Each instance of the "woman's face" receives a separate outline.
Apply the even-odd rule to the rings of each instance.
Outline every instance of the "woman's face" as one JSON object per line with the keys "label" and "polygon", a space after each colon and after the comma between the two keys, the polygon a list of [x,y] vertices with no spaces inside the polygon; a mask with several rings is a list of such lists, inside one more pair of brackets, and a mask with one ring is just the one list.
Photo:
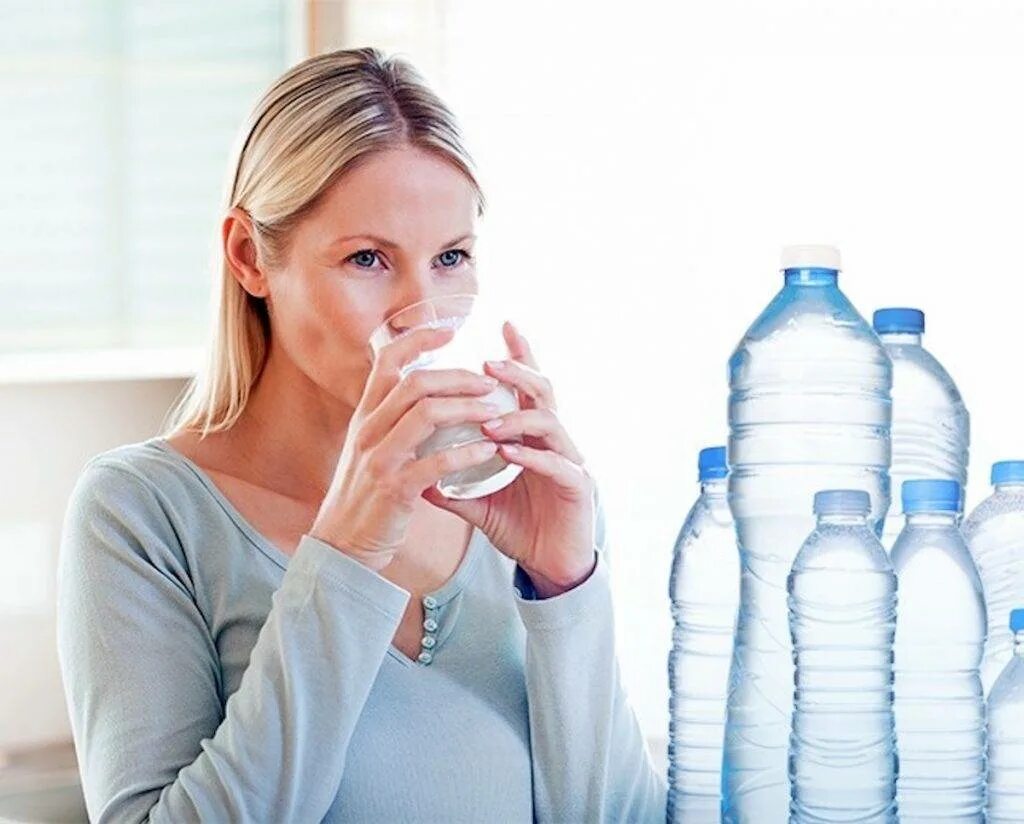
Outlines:
{"label": "woman's face", "polygon": [[412,303],[437,295],[477,292],[474,247],[478,200],[472,183],[457,168],[434,155],[410,146],[375,153],[344,175],[324,195],[317,207],[294,228],[284,268],[265,273],[273,345],[323,390],[354,408],[361,394],[372,362],[368,342],[372,331],[394,312]]}

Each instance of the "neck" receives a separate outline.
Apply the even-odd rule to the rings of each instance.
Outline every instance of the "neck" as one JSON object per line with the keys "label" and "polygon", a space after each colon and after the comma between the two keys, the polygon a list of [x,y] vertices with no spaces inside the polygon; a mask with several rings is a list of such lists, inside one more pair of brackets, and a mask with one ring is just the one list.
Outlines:
{"label": "neck", "polygon": [[706,479],[700,482],[701,493],[708,496],[717,497],[725,497],[727,494],[727,482],[724,477],[719,479]]}
{"label": "neck", "polygon": [[830,514],[824,514],[819,516],[819,523],[823,525],[862,526],[866,525],[866,516],[858,513],[832,513]]}
{"label": "neck", "polygon": [[838,272],[832,269],[812,268],[795,268],[784,270],[785,282],[787,286],[793,285],[810,286],[836,286],[838,278]]}
{"label": "neck", "polygon": [[922,512],[911,513],[907,515],[907,525],[920,526],[946,526],[956,524],[957,513],[950,511],[928,511]]}
{"label": "neck", "polygon": [[315,383],[278,347],[271,345],[265,366],[237,422],[228,433],[233,449],[244,461],[247,474],[252,477],[271,481],[275,489],[294,498],[319,503],[328,490],[346,437],[354,409]]}
{"label": "neck", "polygon": [[880,340],[887,344],[912,345],[922,345],[922,335],[919,333],[903,332],[886,332],[879,335]]}

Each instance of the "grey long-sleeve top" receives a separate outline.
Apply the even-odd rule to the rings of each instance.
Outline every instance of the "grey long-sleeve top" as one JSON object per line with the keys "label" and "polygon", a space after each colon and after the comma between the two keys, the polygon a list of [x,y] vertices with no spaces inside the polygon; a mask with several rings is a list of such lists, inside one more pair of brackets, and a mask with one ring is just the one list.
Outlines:
{"label": "grey long-sleeve top", "polygon": [[87,462],[72,493],[64,524],[58,575],[58,650],[89,815],[94,822],[395,822],[664,821],[665,785],[653,768],[618,674],[610,592],[602,537],[595,572],[579,586],[554,598],[537,600],[524,573],[476,531],[453,578],[422,599],[425,615],[421,654],[412,660],[391,643],[410,594],[321,540],[305,534],[291,558],[254,530],[200,468],[159,437],[106,451]]}

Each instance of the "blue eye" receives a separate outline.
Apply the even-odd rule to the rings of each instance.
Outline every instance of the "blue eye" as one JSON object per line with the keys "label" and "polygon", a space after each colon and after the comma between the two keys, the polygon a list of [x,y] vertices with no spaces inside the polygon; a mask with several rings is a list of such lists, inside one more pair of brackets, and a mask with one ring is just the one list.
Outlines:
{"label": "blue eye", "polygon": [[346,259],[353,262],[358,266],[362,268],[371,268],[378,259],[378,253],[373,250],[361,250],[348,257],[350,258]]}
{"label": "blue eye", "polygon": [[471,260],[471,256],[464,249],[447,250],[439,255],[438,259],[441,263],[443,267],[452,268],[456,266],[461,262]]}

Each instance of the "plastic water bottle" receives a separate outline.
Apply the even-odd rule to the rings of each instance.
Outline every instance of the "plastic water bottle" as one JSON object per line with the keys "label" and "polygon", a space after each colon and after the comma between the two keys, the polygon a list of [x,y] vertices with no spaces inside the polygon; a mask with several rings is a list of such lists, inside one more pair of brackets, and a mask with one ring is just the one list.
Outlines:
{"label": "plastic water bottle", "polygon": [[905,480],[902,493],[907,522],[892,550],[891,559],[899,580],[900,601],[895,642],[895,710],[899,764],[897,791],[900,817],[903,822],[982,821],[985,798],[985,710],[979,670],[986,633],[986,614],[981,583],[957,523],[961,492],[958,481]]}
{"label": "plastic water bottle", "polygon": [[991,824],[1018,824],[1024,820],[1024,608],[1017,608],[1010,613],[1009,627],[1014,636],[1013,656],[999,677],[990,694],[988,709],[988,793],[987,820]]}
{"label": "plastic water bottle", "polygon": [[790,625],[796,673],[789,765],[791,788],[790,821],[810,824],[820,822],[895,822],[897,769],[893,709],[893,640],[895,631],[897,580],[887,554],[867,520],[871,508],[868,493],[855,490],[831,490],[817,493],[813,503],[819,521],[797,556],[788,580]]}
{"label": "plastic water bottle", "polygon": [[730,359],[729,499],[737,529],[741,560],[741,599],[730,680],[723,768],[723,818],[727,821],[776,822],[787,819],[789,803],[788,753],[794,674],[788,623],[786,581],[796,555],[815,522],[809,503],[820,489],[858,488],[869,492],[871,502],[870,525],[879,531],[889,503],[891,361],[877,337],[838,287],[839,252],[831,247],[793,247],[783,251],[784,286],[751,327]]}
{"label": "plastic water bottle", "polygon": [[1004,619],[1009,610],[1024,602],[1024,461],[1003,461],[993,464],[990,480],[994,486],[994,493],[979,504],[963,524],[963,531],[983,585],[989,619],[988,634],[982,668],[982,681],[986,695],[1013,654],[1013,636],[1009,633]]}
{"label": "plastic water bottle", "polygon": [[670,582],[670,594],[674,623],[673,644],[668,663],[670,698],[668,822],[719,822],[721,777],[726,695],[739,595],[739,561],[734,527],[726,496],[726,447],[711,447],[699,452],[700,495],[687,517],[675,545]]}
{"label": "plastic water bottle", "polygon": [[903,482],[910,478],[958,479],[962,489],[966,487],[970,432],[969,415],[957,387],[945,369],[922,345],[921,341],[925,328],[925,315],[921,310],[910,308],[884,308],[874,312],[873,326],[890,355],[893,363],[892,462],[890,471],[892,498],[883,533],[883,544],[889,551],[903,527],[900,491]]}

